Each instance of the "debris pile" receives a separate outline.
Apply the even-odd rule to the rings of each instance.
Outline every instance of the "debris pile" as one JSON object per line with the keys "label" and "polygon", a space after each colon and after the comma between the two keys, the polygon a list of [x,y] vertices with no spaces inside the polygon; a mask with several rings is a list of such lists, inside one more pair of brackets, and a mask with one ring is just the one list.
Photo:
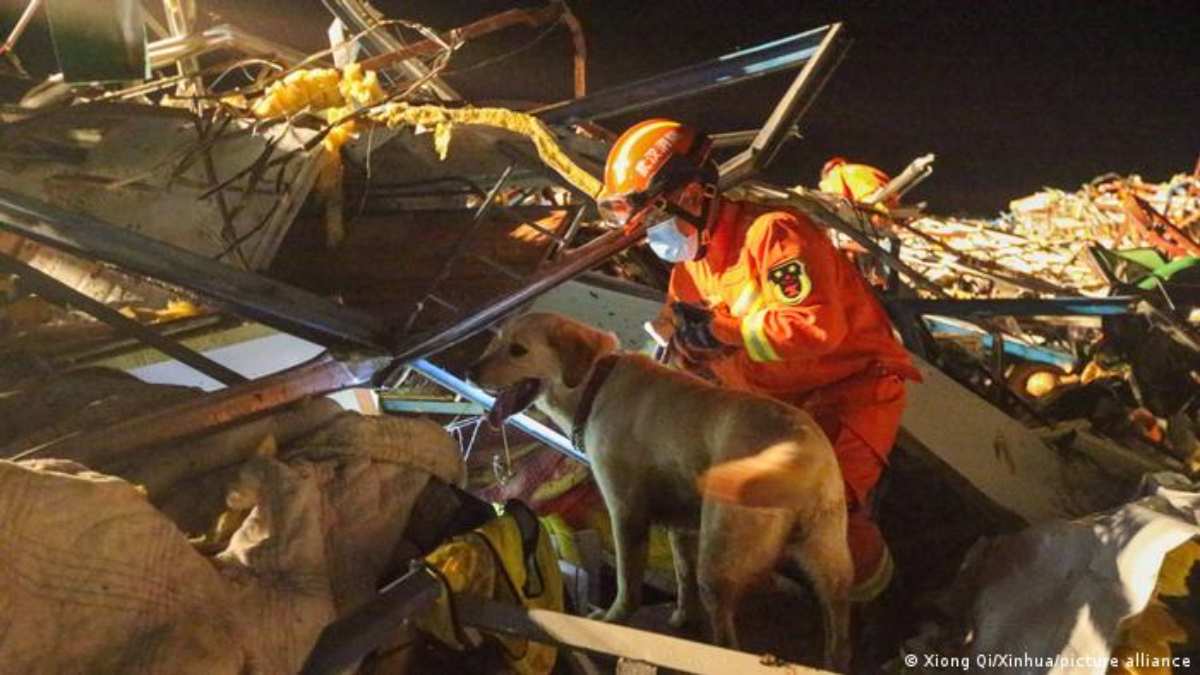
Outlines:
{"label": "debris pile", "polygon": [[[1085,452],[1123,479],[1134,481],[1143,470],[1200,471],[1200,445],[1196,440],[1200,393],[1200,342],[1191,315],[1200,302],[1194,291],[1200,251],[1200,175],[1180,174],[1163,183],[1148,183],[1138,176],[1101,176],[1073,192],[1050,189],[1011,202],[1010,211],[993,220],[923,216],[907,219],[872,213],[871,225],[879,236],[900,240],[900,259],[942,289],[947,297],[974,301],[1009,300],[1008,312],[986,303],[961,312],[951,303],[924,314],[923,323],[937,341],[939,366],[1031,425],[1048,429],[1047,438]],[[1052,304],[1056,298],[1078,303],[1079,311],[1059,312]]]}
{"label": "debris pile", "polygon": [[1102,176],[1072,193],[1051,188],[1011,202],[1010,211],[993,220],[924,216],[895,228],[902,243],[900,258],[957,297],[1012,297],[1025,294],[1052,292],[1093,295],[1105,293],[1111,285],[1088,259],[1087,248],[1097,244],[1109,250],[1138,247],[1162,248],[1169,254],[1198,255],[1200,248],[1195,243],[1200,233],[1200,176],[1180,174],[1163,183],[1147,183],[1139,176],[1122,177]]}
{"label": "debris pile", "polygon": [[[906,423],[907,442],[945,461],[922,464],[896,521],[917,562],[897,546],[897,561],[915,575],[958,565],[945,551],[937,566],[923,533],[946,534],[944,518],[919,522],[921,500],[946,485],[977,491],[1020,520],[1054,522],[1120,504],[1145,473],[1200,473],[1200,341],[1190,315],[1200,306],[1200,171],[1157,184],[1109,174],[1071,192],[1048,190],[1016,201],[999,219],[940,218],[898,205],[900,196],[930,173],[928,155],[872,197],[888,209],[754,180],[793,131],[847,46],[836,23],[601,92],[585,91],[583,34],[566,1],[504,12],[446,32],[380,15],[364,0],[328,0],[330,48],[308,55],[229,24],[210,25],[191,2],[164,1],[166,29],[152,16],[100,8],[87,17],[114,30],[86,51],[74,48],[65,0],[55,4],[60,71],[0,105],[0,460],[0,484],[45,485],[67,509],[27,499],[8,521],[22,540],[0,537],[0,551],[41,585],[6,589],[16,603],[41,612],[51,585],[62,608],[87,605],[106,626],[75,652],[59,654],[29,620],[16,627],[26,669],[108,653],[100,643],[124,644],[129,630],[94,601],[96,583],[38,563],[47,546],[86,560],[107,549],[137,605],[158,606],[163,587],[186,602],[150,622],[169,631],[157,655],[203,653],[197,672],[257,660],[278,671],[342,672],[373,650],[402,673],[419,644],[387,621],[420,616],[440,596],[422,627],[450,648],[499,647],[507,670],[547,674],[557,658],[526,610],[588,636],[568,645],[681,670],[681,653],[706,654],[706,646],[628,632],[559,615],[565,603],[583,614],[611,591],[600,567],[615,547],[604,501],[567,438],[524,416],[494,432],[480,429],[487,394],[454,375],[476,356],[485,328],[551,290],[570,290],[568,308],[642,340],[641,321],[656,312],[669,270],[643,246],[636,226],[624,231],[598,217],[594,202],[613,131],[603,121],[790,68],[799,74],[762,128],[716,135],[723,148],[747,148],[722,165],[722,183],[801,210],[853,241],[849,253],[869,272],[928,378],[908,400],[926,424]],[[545,105],[473,106],[442,77],[494,65],[537,43],[557,26],[572,34],[573,98]],[[296,367],[278,365],[274,346],[247,350],[272,375],[253,378],[205,355],[283,334],[330,350]],[[142,361],[146,344],[225,387],[216,391],[149,385],[125,373]],[[439,417],[439,421],[341,416],[324,394],[359,387],[383,391],[383,412]],[[117,527],[112,541],[75,537],[68,551],[50,517],[92,532],[106,501],[162,535]],[[462,64],[464,42],[520,24],[542,32],[498,57]],[[166,542],[168,557],[200,572],[194,589],[142,564],[141,540]],[[651,587],[674,590],[671,546],[657,530],[650,546]],[[34,0],[0,51],[29,82],[12,48],[41,3]],[[1083,546],[1075,557],[1048,556],[1076,579],[1095,557]],[[244,619],[277,616],[295,631],[272,631]],[[456,651],[442,671],[491,672],[502,668],[466,667]],[[439,570],[439,583],[405,567],[421,559]],[[583,276],[594,268],[649,288]],[[594,664],[565,648],[577,671],[596,672]],[[961,532],[998,529],[981,516]],[[716,672],[748,672],[728,661],[712,665]],[[785,621],[786,643],[797,643],[795,625]],[[1061,644],[1029,648],[1055,655]],[[208,534],[189,543],[179,531]],[[514,100],[500,88],[488,100]]]}

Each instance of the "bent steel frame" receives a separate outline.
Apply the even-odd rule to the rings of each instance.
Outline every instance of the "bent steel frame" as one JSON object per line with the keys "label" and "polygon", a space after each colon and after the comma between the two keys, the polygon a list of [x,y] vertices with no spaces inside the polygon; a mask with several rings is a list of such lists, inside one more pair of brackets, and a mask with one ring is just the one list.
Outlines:
{"label": "bent steel frame", "polygon": [[221,302],[244,316],[284,331],[326,345],[347,342],[367,347],[380,347],[385,344],[386,329],[382,321],[365,313],[340,305],[318,295],[248,272],[243,271],[171,245],[83,214],[68,211],[41,201],[0,188],[0,227],[49,246],[88,258],[110,263],[131,272],[175,284]]}
{"label": "bent steel frame", "polygon": [[816,56],[829,35],[838,31],[839,24],[833,24],[790,36],[624,85],[608,89],[574,100],[561,102],[537,109],[532,112],[546,123],[564,125],[581,123],[642,109],[680,98],[696,95],[775,73],[803,66]]}
{"label": "bent steel frame", "polygon": [[[322,368],[347,368],[356,374],[304,388],[310,394],[327,386],[390,386],[410,367],[440,385],[486,406],[492,397],[429,362],[426,357],[461,342],[552,289],[641,241],[643,230],[612,230],[576,249],[566,249],[577,227],[581,209],[561,242],[558,259],[535,274],[524,286],[480,309],[427,332],[410,334],[404,317],[375,317],[291,286],[245,272],[108,223],[0,188],[0,226],[36,241],[185,288],[216,301],[241,316],[326,346],[363,348],[391,357],[369,358],[367,367],[327,362]],[[846,47],[839,24],[829,25],[538,111],[542,120],[559,125],[600,118],[715,89],[801,66],[805,66],[739,162],[735,163],[737,181],[762,168],[794,128],[799,115],[808,107]],[[254,381],[224,389],[209,420],[231,421],[238,416],[262,412],[262,406],[236,403],[243,394],[253,397],[259,388]],[[587,462],[565,437],[523,415],[509,419],[519,428],[574,459]],[[362,29],[373,23],[368,4],[357,0],[332,0],[328,6],[351,25]],[[383,31],[374,31],[376,54],[404,48]],[[272,382],[311,376],[311,365],[272,375]],[[430,84],[441,98],[455,98],[454,92],[435,80]],[[497,190],[491,190],[481,210],[486,211]],[[273,400],[282,405],[293,397],[280,395]],[[402,60],[402,68],[420,65]]]}

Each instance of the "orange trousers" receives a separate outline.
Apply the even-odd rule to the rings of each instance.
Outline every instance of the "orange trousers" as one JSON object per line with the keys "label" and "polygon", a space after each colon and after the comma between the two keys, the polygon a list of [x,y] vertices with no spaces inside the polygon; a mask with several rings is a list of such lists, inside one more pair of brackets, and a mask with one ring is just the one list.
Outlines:
{"label": "orange trousers", "polygon": [[855,583],[852,600],[866,601],[878,596],[890,582],[892,574],[892,560],[882,534],[871,513],[870,496],[879,480],[897,436],[906,400],[904,379],[877,368],[871,368],[865,373],[806,394],[793,402],[811,413],[831,441],[843,475],[849,512],[848,525],[848,541],[855,567]]}

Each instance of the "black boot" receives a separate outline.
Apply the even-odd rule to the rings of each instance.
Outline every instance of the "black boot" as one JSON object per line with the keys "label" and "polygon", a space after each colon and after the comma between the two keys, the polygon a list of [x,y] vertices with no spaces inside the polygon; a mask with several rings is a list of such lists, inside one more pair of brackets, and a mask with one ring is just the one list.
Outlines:
{"label": "black boot", "polygon": [[896,575],[884,592],[872,600],[862,603],[855,603],[852,608],[852,631],[853,653],[852,672],[856,674],[873,675],[882,672],[883,665],[898,656],[903,640],[907,638],[905,616],[908,600],[900,574]]}

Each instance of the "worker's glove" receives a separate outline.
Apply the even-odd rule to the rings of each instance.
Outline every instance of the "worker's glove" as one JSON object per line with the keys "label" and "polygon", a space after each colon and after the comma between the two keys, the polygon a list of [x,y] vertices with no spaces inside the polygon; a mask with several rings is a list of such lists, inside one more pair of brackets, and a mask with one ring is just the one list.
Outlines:
{"label": "worker's glove", "polygon": [[725,324],[735,320],[720,308],[716,311],[687,303],[677,302],[672,305],[675,324],[675,333],[674,338],[687,352],[708,352],[725,350],[730,346],[717,336],[723,332],[727,333]]}

